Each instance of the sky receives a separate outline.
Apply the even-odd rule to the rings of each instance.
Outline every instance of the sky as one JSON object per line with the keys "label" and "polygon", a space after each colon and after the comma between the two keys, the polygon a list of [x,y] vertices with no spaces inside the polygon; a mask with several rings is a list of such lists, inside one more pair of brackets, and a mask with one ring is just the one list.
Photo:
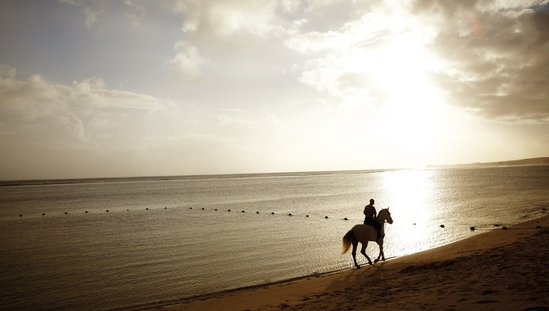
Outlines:
{"label": "sky", "polygon": [[549,0],[403,0],[381,1],[292,0],[140,1],[25,0],[0,2],[0,180],[179,175],[407,168],[549,156]]}

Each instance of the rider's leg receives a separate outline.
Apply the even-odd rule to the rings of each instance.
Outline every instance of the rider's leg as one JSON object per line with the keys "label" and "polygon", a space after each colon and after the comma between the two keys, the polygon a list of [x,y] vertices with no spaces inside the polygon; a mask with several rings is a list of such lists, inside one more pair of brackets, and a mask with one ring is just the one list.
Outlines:
{"label": "rider's leg", "polygon": [[381,225],[380,223],[376,221],[374,226],[377,232],[377,239],[381,238],[382,235],[381,230]]}

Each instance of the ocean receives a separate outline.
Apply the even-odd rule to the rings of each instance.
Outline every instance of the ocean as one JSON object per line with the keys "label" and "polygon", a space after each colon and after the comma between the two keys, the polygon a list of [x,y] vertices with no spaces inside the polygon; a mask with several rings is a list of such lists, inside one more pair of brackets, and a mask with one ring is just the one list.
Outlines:
{"label": "ocean", "polygon": [[[377,210],[389,207],[394,223],[385,225],[385,256],[392,258],[436,247],[481,233],[546,215],[549,207],[549,166],[521,166],[517,167],[466,167],[392,170],[294,173],[66,180],[0,183],[0,309],[5,310],[105,310],[154,302],[175,300],[198,295],[352,268],[353,264],[350,253],[341,255],[341,239],[350,228],[363,220],[362,210],[370,198],[375,198]],[[370,243],[366,252],[373,257],[379,252],[376,243]],[[361,254],[358,263],[367,263]]]}

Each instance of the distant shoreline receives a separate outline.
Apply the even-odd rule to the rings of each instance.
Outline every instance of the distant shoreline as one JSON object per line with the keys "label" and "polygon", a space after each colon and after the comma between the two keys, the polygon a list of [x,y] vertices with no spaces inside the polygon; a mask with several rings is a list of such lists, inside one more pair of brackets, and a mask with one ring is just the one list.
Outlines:
{"label": "distant shoreline", "polygon": [[461,166],[526,166],[549,165],[549,157],[540,157],[536,158],[532,158],[516,160],[503,161],[493,162],[479,162],[468,164],[464,164]]}
{"label": "distant shoreline", "polygon": [[542,166],[549,165],[549,157],[539,157],[535,158],[530,158],[524,159],[503,161],[489,162],[480,162],[459,164],[437,165],[432,165],[428,168],[465,168],[488,167],[494,167],[517,166]]}

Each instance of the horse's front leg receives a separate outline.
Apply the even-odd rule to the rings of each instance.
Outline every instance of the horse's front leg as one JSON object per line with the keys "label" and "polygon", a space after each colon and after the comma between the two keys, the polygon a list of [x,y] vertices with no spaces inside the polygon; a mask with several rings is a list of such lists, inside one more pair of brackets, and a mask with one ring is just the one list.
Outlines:
{"label": "horse's front leg", "polygon": [[379,253],[377,259],[374,260],[374,263],[377,263],[380,259],[380,258],[384,261],[386,260],[384,256],[383,243],[383,239],[379,240],[381,241],[377,241],[379,248]]}
{"label": "horse's front leg", "polygon": [[366,250],[368,242],[363,242],[365,243],[362,243],[361,253],[367,258],[369,264],[372,265],[372,261],[371,260],[366,253]]}

